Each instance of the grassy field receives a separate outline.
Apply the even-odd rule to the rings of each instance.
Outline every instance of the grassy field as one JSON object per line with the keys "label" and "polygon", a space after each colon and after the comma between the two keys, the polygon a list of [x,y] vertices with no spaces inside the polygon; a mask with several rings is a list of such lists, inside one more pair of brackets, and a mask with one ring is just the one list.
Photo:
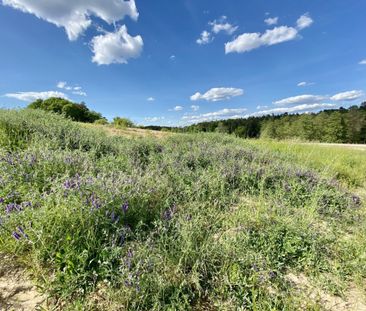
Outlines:
{"label": "grassy field", "polygon": [[104,129],[82,126],[57,116],[37,111],[2,111],[0,115],[0,254],[22,265],[50,298],[45,308],[65,310],[361,310],[366,307],[364,294],[366,289],[366,228],[364,194],[360,189],[365,185],[365,153],[353,150],[342,150],[326,147],[268,141],[247,141],[224,135],[204,134],[130,138],[106,133]]}

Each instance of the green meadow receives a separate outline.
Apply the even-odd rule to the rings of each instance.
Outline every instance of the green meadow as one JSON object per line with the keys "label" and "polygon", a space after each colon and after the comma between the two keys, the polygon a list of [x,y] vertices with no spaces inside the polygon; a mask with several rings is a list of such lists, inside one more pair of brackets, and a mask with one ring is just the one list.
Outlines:
{"label": "green meadow", "polygon": [[246,140],[218,133],[174,134],[159,137],[128,137],[108,134],[101,127],[83,126],[54,114],[28,109],[16,111],[0,110],[0,254],[8,256],[26,271],[29,277],[48,298],[41,308],[48,310],[330,310],[358,309],[365,307],[366,273],[366,222],[365,215],[366,151],[327,146],[265,140]]}

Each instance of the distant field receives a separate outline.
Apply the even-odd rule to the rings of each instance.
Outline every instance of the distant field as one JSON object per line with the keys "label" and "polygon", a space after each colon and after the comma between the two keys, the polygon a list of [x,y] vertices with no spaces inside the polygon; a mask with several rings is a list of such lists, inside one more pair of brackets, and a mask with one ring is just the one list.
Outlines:
{"label": "distant field", "polygon": [[[366,164],[364,151],[312,144],[239,139],[229,135],[211,134],[169,134],[138,130],[115,130],[108,127],[85,126],[42,111],[0,111],[0,260],[0,309],[35,309],[39,302],[45,310],[193,310],[263,311],[288,310],[366,310],[366,212],[365,199]],[[39,286],[38,291],[30,286],[31,280]]]}

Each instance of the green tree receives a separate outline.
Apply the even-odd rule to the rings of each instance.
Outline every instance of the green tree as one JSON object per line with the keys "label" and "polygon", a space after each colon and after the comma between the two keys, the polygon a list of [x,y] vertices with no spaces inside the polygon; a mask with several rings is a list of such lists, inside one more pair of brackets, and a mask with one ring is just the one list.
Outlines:
{"label": "green tree", "polygon": [[117,128],[129,128],[134,127],[134,123],[132,121],[127,118],[117,117],[116,116],[113,120],[112,125]]}

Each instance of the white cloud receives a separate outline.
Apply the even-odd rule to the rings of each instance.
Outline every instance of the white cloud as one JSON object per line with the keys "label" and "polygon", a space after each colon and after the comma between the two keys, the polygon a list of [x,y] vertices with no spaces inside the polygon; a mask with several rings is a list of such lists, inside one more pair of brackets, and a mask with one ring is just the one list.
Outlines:
{"label": "white cloud", "polygon": [[304,29],[312,25],[313,24],[313,20],[312,19],[309,15],[308,13],[303,15],[297,20],[297,28],[300,30]]}
{"label": "white cloud", "polygon": [[177,111],[175,112],[182,111],[184,108],[182,106],[177,106],[170,110],[171,111]]}
{"label": "white cloud", "polygon": [[56,91],[47,91],[43,92],[25,92],[9,93],[4,95],[4,96],[10,98],[14,98],[22,101],[31,102],[40,99],[44,100],[52,97],[56,97],[63,98],[67,99],[67,97],[64,93]]}
{"label": "white cloud", "polygon": [[236,52],[237,53],[242,53],[250,51],[258,48],[262,46],[270,46],[289,41],[293,40],[297,38],[300,30],[310,26],[314,21],[306,14],[297,19],[297,28],[286,26],[279,26],[272,29],[267,30],[263,33],[256,32],[254,33],[244,33],[240,35],[232,41],[225,43],[225,53],[227,54]]}
{"label": "white cloud", "polygon": [[359,90],[354,90],[350,91],[339,93],[331,97],[330,99],[334,101],[352,101],[360,98],[364,96],[365,94],[363,91]]}
{"label": "white cloud", "polygon": [[61,82],[58,82],[57,87],[61,89],[64,89],[66,87],[67,83],[63,81],[59,81]]}
{"label": "white cloud", "polygon": [[200,38],[196,40],[197,44],[202,45],[208,44],[208,43],[212,42],[213,39],[211,35],[208,31],[203,31]]}
{"label": "white cloud", "polygon": [[198,92],[190,97],[191,100],[194,101],[200,100],[213,101],[213,102],[231,99],[233,97],[235,97],[240,96],[244,94],[244,90],[243,89],[235,88],[226,88],[220,87],[222,88],[213,88],[208,91],[204,94],[202,94]]}
{"label": "white cloud", "polygon": [[281,27],[276,27],[270,30],[266,30],[265,34],[257,33],[245,33],[239,36],[234,40],[225,44],[225,52],[226,54],[235,52],[240,53],[244,53],[263,46],[269,46],[296,39],[298,32],[295,28],[286,26],[279,26]]}
{"label": "white cloud", "polygon": [[315,103],[322,101],[325,99],[326,99],[326,97],[317,95],[298,95],[300,96],[296,96],[287,98],[280,100],[274,102],[274,104],[279,106],[294,105],[306,104]]}
{"label": "white cloud", "polygon": [[267,106],[263,106],[259,105],[255,108],[258,110],[262,109],[266,109],[269,107]]}
{"label": "white cloud", "polygon": [[78,86],[69,86],[67,82],[63,81],[61,81],[57,83],[57,87],[61,89],[63,89],[67,91],[72,91],[72,94],[82,96],[87,96],[87,93],[82,90],[82,87]]}
{"label": "white cloud", "polygon": [[127,33],[127,27],[124,25],[114,32],[109,32],[105,34],[99,35],[93,38],[91,42],[91,47],[94,54],[92,61],[100,65],[107,65],[115,63],[126,64],[130,58],[137,58],[141,54],[143,46],[143,41],[141,36],[137,36],[133,37]]}
{"label": "white cloud", "polygon": [[276,25],[277,24],[279,19],[278,17],[273,17],[275,18],[268,18],[264,20],[265,23],[270,26],[272,25]]}
{"label": "white cloud", "polygon": [[146,99],[148,100],[147,101],[151,102],[155,101],[155,98],[154,97],[150,97]]}
{"label": "white cloud", "polygon": [[191,108],[193,111],[198,111],[200,108],[200,106],[196,105],[192,105]]}
{"label": "white cloud", "polygon": [[361,65],[366,65],[366,59],[362,60],[358,63]]}
{"label": "white cloud", "polygon": [[56,1],[44,0],[2,0],[2,5],[10,6],[23,12],[32,14],[57,26],[64,28],[70,40],[76,40],[92,23],[92,16],[98,17],[109,24],[113,24],[126,16],[130,16],[133,20],[137,20],[139,15],[135,4],[135,0],[126,1],[120,0],[80,0],[64,1],[60,0]]}
{"label": "white cloud", "polygon": [[171,55],[170,58],[170,60],[174,61],[176,58],[176,56],[175,55]]}
{"label": "white cloud", "polygon": [[304,87],[313,85],[316,83],[310,82],[306,82],[304,81],[297,84],[298,87]]}
{"label": "white cloud", "polygon": [[238,26],[235,26],[227,22],[227,18],[226,16],[222,16],[219,20],[214,20],[213,22],[209,22],[209,25],[212,26],[212,32],[216,34],[223,32],[227,33],[228,35],[232,35],[238,28]]}
{"label": "white cloud", "polygon": [[213,112],[197,115],[186,115],[182,117],[182,120],[185,120],[186,122],[193,123],[210,121],[222,119],[231,119],[240,118],[243,113],[247,111],[247,109],[246,108],[242,108],[232,109],[226,108],[221,110]]}

